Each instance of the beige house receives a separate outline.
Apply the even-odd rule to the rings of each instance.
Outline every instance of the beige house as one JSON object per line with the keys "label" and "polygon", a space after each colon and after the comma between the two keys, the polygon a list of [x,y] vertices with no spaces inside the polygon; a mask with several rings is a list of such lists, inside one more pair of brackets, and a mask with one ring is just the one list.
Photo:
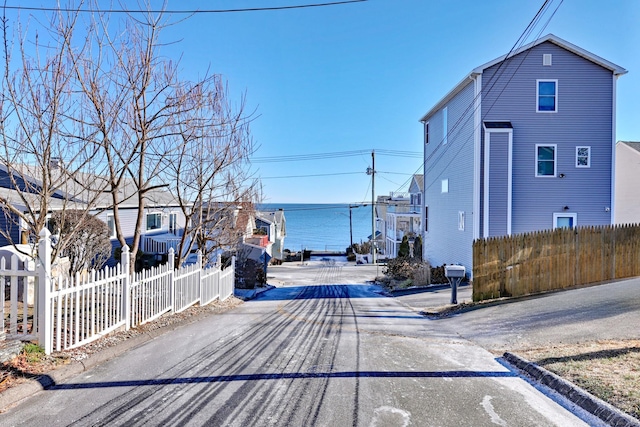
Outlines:
{"label": "beige house", "polygon": [[615,178],[615,191],[614,224],[633,224],[640,223],[640,187],[637,185],[640,180],[640,142],[636,142],[618,141],[616,145]]}

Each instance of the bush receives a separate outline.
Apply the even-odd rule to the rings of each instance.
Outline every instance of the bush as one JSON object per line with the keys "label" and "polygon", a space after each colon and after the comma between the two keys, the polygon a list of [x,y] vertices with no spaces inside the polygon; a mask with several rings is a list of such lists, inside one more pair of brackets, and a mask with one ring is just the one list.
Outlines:
{"label": "bush", "polygon": [[402,281],[411,280],[413,286],[423,286],[431,283],[431,268],[429,262],[417,259],[399,258],[395,258],[389,260],[383,273],[388,276],[393,280]]}
{"label": "bush", "polygon": [[434,267],[431,270],[431,283],[436,284],[445,284],[449,283],[448,280],[445,275],[445,270],[444,266],[447,264],[443,264],[442,266]]}
{"label": "bush", "polygon": [[354,243],[351,247],[355,253],[360,254],[367,254],[372,253],[371,251],[372,249],[371,242],[366,242],[362,243],[362,241],[360,244],[356,243]]}

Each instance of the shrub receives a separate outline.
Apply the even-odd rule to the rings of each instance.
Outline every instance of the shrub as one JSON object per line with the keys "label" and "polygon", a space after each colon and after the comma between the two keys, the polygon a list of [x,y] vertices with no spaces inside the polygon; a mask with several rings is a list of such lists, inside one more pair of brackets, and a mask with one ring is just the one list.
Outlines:
{"label": "shrub", "polygon": [[408,279],[416,286],[427,285],[431,283],[431,269],[429,263],[418,259],[399,258],[395,258],[388,261],[386,268],[383,273],[394,280],[404,281]]}

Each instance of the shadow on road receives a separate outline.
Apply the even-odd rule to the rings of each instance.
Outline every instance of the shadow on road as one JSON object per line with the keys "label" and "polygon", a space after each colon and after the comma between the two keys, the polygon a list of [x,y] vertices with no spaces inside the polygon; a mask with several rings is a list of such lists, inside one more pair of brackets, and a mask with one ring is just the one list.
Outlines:
{"label": "shadow on road", "polygon": [[184,384],[217,383],[239,381],[251,381],[305,379],[348,378],[494,378],[517,377],[513,372],[507,371],[441,371],[425,372],[403,371],[396,372],[380,371],[364,371],[362,372],[314,372],[292,373],[273,373],[243,374],[216,376],[190,377],[159,379],[98,382],[52,385],[46,390],[68,390],[119,387],[160,386]]}
{"label": "shadow on road", "polygon": [[371,285],[334,284],[336,285],[325,285],[303,286],[283,287],[272,289],[259,295],[252,301],[302,300],[309,299],[327,299],[350,298],[383,298],[387,297],[385,293],[379,286]]}

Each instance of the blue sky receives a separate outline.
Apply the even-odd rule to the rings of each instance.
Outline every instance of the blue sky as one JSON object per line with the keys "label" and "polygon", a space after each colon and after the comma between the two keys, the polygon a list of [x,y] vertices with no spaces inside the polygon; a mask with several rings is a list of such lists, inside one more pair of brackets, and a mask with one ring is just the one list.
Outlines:
{"label": "blue sky", "polygon": [[[365,172],[371,164],[371,149],[381,150],[376,156],[376,195],[406,190],[411,175],[421,170],[421,158],[384,155],[383,150],[422,153],[422,127],[418,120],[473,68],[508,52],[542,5],[544,0],[370,0],[346,5],[288,10],[232,13],[198,14],[167,29],[162,35],[164,42],[179,41],[165,48],[165,55],[180,59],[185,78],[194,78],[208,70],[226,76],[232,97],[238,101],[245,94],[248,109],[257,111],[251,132],[258,147],[253,166],[256,177],[262,177],[265,202],[354,203],[371,200],[371,178]],[[551,33],[625,68],[630,72],[619,79],[617,95],[617,140],[640,140],[640,24],[640,0],[613,0],[609,2],[590,0],[553,0],[548,11],[527,41]],[[218,9],[297,5],[330,0],[202,0],[198,1],[168,1],[168,9]],[[309,161],[261,162],[259,158],[340,152],[363,151],[359,155]]]}

